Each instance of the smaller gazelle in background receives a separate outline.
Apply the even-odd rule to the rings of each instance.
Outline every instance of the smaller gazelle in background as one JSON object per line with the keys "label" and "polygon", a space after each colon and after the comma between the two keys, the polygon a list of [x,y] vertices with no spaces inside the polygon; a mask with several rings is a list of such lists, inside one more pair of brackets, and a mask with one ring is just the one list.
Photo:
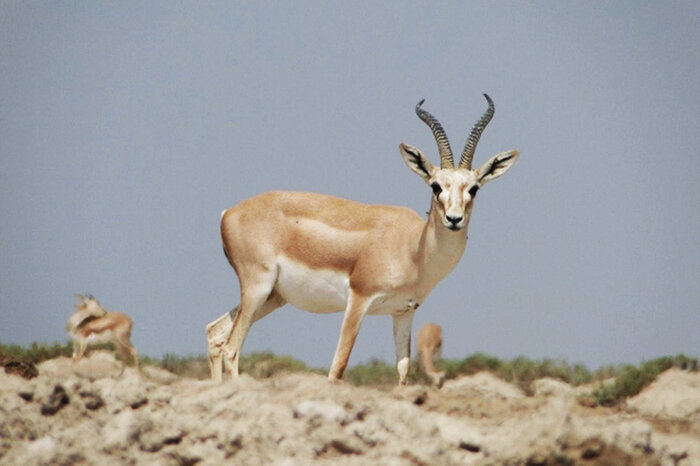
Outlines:
{"label": "smaller gazelle in background", "polygon": [[445,378],[445,372],[436,370],[434,363],[439,362],[442,356],[442,331],[439,325],[432,323],[426,323],[420,330],[417,337],[417,343],[419,355],[419,364],[431,380],[432,384],[438,388],[440,388],[444,382]]}
{"label": "smaller gazelle in background", "polygon": [[76,310],[69,318],[66,328],[73,343],[73,364],[75,368],[83,356],[88,345],[98,343],[112,343],[122,353],[123,361],[122,372],[131,357],[137,369],[139,365],[137,351],[131,343],[130,338],[133,322],[131,318],[122,312],[113,312],[105,310],[94,296],[77,294],[79,301],[75,306]]}

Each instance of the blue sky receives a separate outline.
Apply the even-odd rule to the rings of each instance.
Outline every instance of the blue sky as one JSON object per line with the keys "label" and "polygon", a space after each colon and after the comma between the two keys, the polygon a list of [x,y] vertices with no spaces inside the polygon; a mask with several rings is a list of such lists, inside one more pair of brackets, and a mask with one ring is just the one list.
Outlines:
{"label": "blue sky", "polygon": [[[517,147],[522,155],[511,171],[482,191],[473,211],[467,250],[458,267],[433,292],[415,316],[414,331],[429,320],[444,326],[444,356],[461,357],[480,350],[501,357],[562,358],[594,367],[606,363],[635,362],[672,353],[700,354],[700,165],[699,6],[691,2],[221,2],[1,2],[0,7],[0,235],[0,342],[65,341],[64,324],[72,309],[73,293],[90,291],[109,309],[127,311],[135,320],[133,340],[142,355],[205,353],[204,325],[238,303],[238,282],[220,249],[219,212],[245,198],[274,188],[321,192],[365,202],[408,206],[423,214],[429,205],[430,189],[404,165],[397,148],[400,141],[419,146],[437,164],[437,150],[430,131],[413,113],[418,100],[443,123],[455,151],[460,151],[471,127],[485,109],[482,91],[493,97],[497,110],[476,151],[475,164],[500,151]],[[286,306],[253,326],[243,352],[267,350],[294,356],[316,366],[330,366],[342,315],[315,315]],[[390,317],[368,317],[363,323],[350,363],[394,358]]]}

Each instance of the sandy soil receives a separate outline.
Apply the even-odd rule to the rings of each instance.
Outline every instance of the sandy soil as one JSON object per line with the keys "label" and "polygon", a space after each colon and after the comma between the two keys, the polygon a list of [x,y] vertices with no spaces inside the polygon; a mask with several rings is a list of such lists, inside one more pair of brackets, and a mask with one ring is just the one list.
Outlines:
{"label": "sandy soil", "polygon": [[140,372],[129,368],[119,377],[119,365],[109,353],[95,352],[72,373],[69,359],[59,358],[39,364],[39,376],[29,380],[0,371],[0,463],[13,465],[62,464],[161,464],[165,465],[252,464],[302,465],[311,463],[330,464],[442,465],[531,464],[663,464],[700,465],[700,374],[671,369],[625,406],[613,409],[584,407],[579,400],[593,387],[572,387],[557,380],[543,379],[535,383],[535,396],[526,396],[519,389],[485,372],[446,382],[441,391],[420,385],[384,390],[328,382],[320,375],[290,374],[259,380],[247,376],[222,384],[180,377],[149,366]]}

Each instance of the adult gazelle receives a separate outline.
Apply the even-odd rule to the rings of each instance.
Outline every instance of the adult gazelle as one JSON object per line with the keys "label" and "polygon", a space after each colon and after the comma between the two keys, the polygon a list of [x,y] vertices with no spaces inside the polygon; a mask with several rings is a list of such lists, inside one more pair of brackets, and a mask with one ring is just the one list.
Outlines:
{"label": "adult gazelle", "polygon": [[342,377],[362,321],[366,315],[392,315],[399,384],[406,384],[410,362],[410,335],[414,313],[436,284],[454,268],[464,252],[467,241],[467,228],[477,191],[485,184],[506,172],[518,157],[516,149],[496,154],[475,170],[471,166],[478,139],[495,112],[492,100],[484,93],[489,107],[473,128],[456,167],[448,140],[440,123],[418,103],[416,113],[430,128],[437,142],[441,162],[439,167],[433,165],[418,148],[402,143],[399,150],[408,167],[425,181],[432,191],[427,221],[408,208],[380,205],[369,205],[325,195],[303,192],[273,191],[248,199],[222,212],[221,229],[224,252],[239,278],[241,293],[240,306],[207,325],[208,346],[212,377],[221,381],[224,373],[233,377],[238,376],[241,347],[252,324],[286,303],[314,313],[344,312],[339,339],[328,377],[331,381]]}

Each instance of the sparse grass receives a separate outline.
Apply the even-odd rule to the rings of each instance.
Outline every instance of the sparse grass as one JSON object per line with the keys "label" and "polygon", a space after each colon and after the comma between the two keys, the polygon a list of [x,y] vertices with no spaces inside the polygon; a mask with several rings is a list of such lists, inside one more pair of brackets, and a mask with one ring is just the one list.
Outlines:
{"label": "sparse grass", "polygon": [[397,383],[398,377],[394,366],[378,360],[372,360],[368,363],[354,366],[347,369],[344,375],[344,379],[354,385],[392,385]]}
{"label": "sparse grass", "polygon": [[692,358],[681,354],[676,356],[668,356],[659,358],[643,363],[638,367],[627,365],[622,367],[616,378],[614,383],[602,386],[593,391],[593,395],[599,405],[606,406],[611,406],[616,404],[625,398],[633,396],[637,394],[645,387],[655,380],[658,375],[672,367],[676,367],[694,371],[698,369],[698,363],[697,358]]}
{"label": "sparse grass", "polygon": [[[297,360],[290,356],[277,356],[270,352],[261,352],[242,356],[240,363],[241,371],[257,378],[267,378],[281,372],[313,371],[318,372],[322,371],[309,368],[302,362]],[[47,344],[34,342],[28,347],[17,345],[0,343],[0,361],[4,359],[28,363],[38,364],[46,360],[61,357],[72,357],[72,346],[71,342]],[[179,356],[168,352],[160,359],[147,356],[139,356],[140,365],[150,365],[163,368],[177,375],[203,379],[208,378],[210,373],[207,355]],[[114,346],[110,343],[91,345],[86,353],[96,350],[103,350],[114,351]]]}
{"label": "sparse grass", "polygon": [[257,378],[268,378],[280,372],[307,372],[312,371],[302,362],[297,360],[290,356],[277,356],[270,352],[263,352],[259,353],[253,353],[249,355],[241,357],[240,364],[241,371]]}
{"label": "sparse grass", "polygon": [[497,372],[504,363],[497,358],[481,353],[476,353],[460,360],[456,359],[443,359],[442,366],[445,370],[447,379],[452,379],[462,375],[468,375],[483,371]]}
{"label": "sparse grass", "polygon": [[177,375],[201,379],[207,379],[210,375],[210,371],[207,356],[180,356],[170,353],[166,353],[161,360],[155,359],[147,361],[141,360],[142,364],[148,364],[163,368]]}
{"label": "sparse grass", "polygon": [[446,373],[447,379],[453,379],[463,375],[469,375],[482,371],[488,371],[507,381],[517,385],[527,393],[531,393],[531,385],[533,381],[546,377],[555,378],[573,385],[578,385],[602,379],[603,374],[598,371],[593,373],[581,364],[571,365],[565,361],[552,359],[534,360],[523,357],[519,357],[506,361],[481,353],[477,353],[461,360],[445,359],[442,364]]}
{"label": "sparse grass", "polygon": [[[518,357],[509,361],[504,361],[492,356],[481,353],[476,353],[463,359],[442,359],[439,370],[445,370],[447,380],[484,371],[488,371],[507,381],[517,385],[527,393],[531,393],[531,385],[534,380],[545,377],[556,378],[573,385],[577,385],[604,378],[608,376],[609,370],[601,373],[592,373],[581,364],[572,365],[560,360],[545,359],[541,361],[531,360],[524,357]],[[394,366],[380,361],[373,360],[368,363],[354,366],[346,371],[345,379],[356,385],[394,385],[398,379]],[[412,369],[409,379],[410,383],[430,383],[429,378],[418,369],[417,361],[413,360]]]}
{"label": "sparse grass", "polygon": [[72,353],[72,345],[69,343],[62,343],[56,342],[52,344],[39,343],[35,342],[28,347],[24,347],[17,345],[10,345],[0,344],[0,355],[8,359],[21,362],[37,364],[45,360],[55,358],[61,356],[71,357]]}
{"label": "sparse grass", "polygon": [[[533,360],[520,356],[507,362],[480,352],[462,359],[443,359],[440,368],[445,371],[447,379],[454,379],[464,375],[470,375],[482,371],[489,371],[501,378],[520,387],[526,394],[532,394],[532,381],[546,377],[558,379],[575,386],[615,378],[615,383],[603,385],[592,393],[598,405],[612,406],[629,397],[637,394],[660,374],[671,367],[678,367],[688,370],[698,370],[698,360],[684,355],[663,357],[644,363],[637,367],[631,365],[619,366],[604,366],[592,372],[580,363],[572,365],[564,361],[551,359]],[[367,364],[357,365],[347,370],[344,378],[355,385],[387,386],[397,383],[397,376],[394,366],[380,361],[372,361]],[[417,363],[413,360],[410,383],[429,383],[428,378],[417,369]]]}
{"label": "sparse grass", "polygon": [[573,385],[579,385],[598,379],[597,374],[591,372],[584,366],[580,364],[571,365],[561,360],[546,359],[540,360],[532,360],[522,357],[518,357],[510,361],[504,362],[495,372],[498,376],[507,381],[517,385],[526,393],[532,394],[532,384],[535,380],[547,377],[557,379]]}
{"label": "sparse grass", "polygon": [[[33,342],[29,347],[23,347],[19,345],[0,343],[0,359],[5,359],[32,364],[38,364],[46,360],[61,357],[71,357],[73,350],[71,341],[63,343],[57,342],[50,344]],[[110,343],[104,343],[90,346],[87,352],[98,350],[114,351],[114,345]]]}
{"label": "sparse grass", "polygon": [[[602,385],[591,394],[599,405],[612,406],[629,397],[637,394],[660,374],[671,367],[678,367],[688,370],[698,370],[698,359],[682,355],[661,357],[638,365],[604,366],[592,372],[580,364],[571,365],[564,361],[551,359],[535,360],[519,357],[506,361],[481,353],[476,353],[463,359],[444,359],[438,368],[445,371],[447,380],[484,371],[488,371],[509,382],[517,385],[527,393],[532,394],[531,385],[533,381],[545,377],[552,377],[573,385],[577,385],[615,378],[613,383]],[[327,369],[311,368],[290,356],[278,356],[270,352],[261,352],[242,356],[240,363],[241,371],[257,378],[268,378],[282,372],[311,372],[325,374]],[[0,360],[7,359],[37,364],[45,360],[61,356],[70,357],[72,353],[72,344],[57,342],[53,344],[33,343],[28,347],[0,344]],[[161,367],[177,375],[205,379],[210,376],[207,356],[180,356],[173,354],[167,354],[161,359],[144,356],[140,357],[141,364]],[[368,363],[353,366],[346,371],[345,380],[355,385],[365,385],[386,387],[395,385],[398,379],[394,365],[377,360],[373,360]],[[417,362],[413,361],[409,383],[429,383],[428,379],[418,368]],[[110,344],[96,346],[91,349],[114,349]]]}
{"label": "sparse grass", "polygon": [[[242,356],[240,362],[240,371],[256,378],[268,378],[282,372],[297,372],[301,371],[308,372],[313,371],[302,362],[288,356],[277,356],[270,352],[260,352]],[[184,357],[168,353],[161,360],[148,357],[140,358],[141,363],[163,368],[177,375],[201,379],[206,379],[210,377],[210,370],[207,356],[201,355],[188,356]]]}

